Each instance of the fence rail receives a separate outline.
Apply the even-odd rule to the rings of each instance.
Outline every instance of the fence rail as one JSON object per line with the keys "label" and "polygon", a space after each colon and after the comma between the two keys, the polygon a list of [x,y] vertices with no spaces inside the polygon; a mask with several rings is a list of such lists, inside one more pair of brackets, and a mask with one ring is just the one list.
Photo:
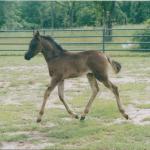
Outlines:
{"label": "fence rail", "polygon": [[[44,32],[51,31],[49,32],[54,31],[63,31],[61,32],[66,31],[102,31],[105,29],[103,28],[94,28],[92,29],[40,29],[40,31]],[[146,28],[113,28],[111,29],[106,29],[109,30],[150,30]],[[33,30],[0,30],[0,32],[33,32]]]}
{"label": "fence rail", "polygon": [[[135,31],[141,31],[145,30],[146,31],[150,30],[150,29],[141,28],[128,28],[130,29],[122,28],[118,29],[120,28],[107,29],[107,31],[111,31],[112,33],[111,37],[113,41],[107,41],[106,38],[110,37],[110,35],[106,35],[106,30],[102,28],[97,28],[99,29],[41,29],[40,31],[42,35],[50,35],[61,45],[65,48],[65,49],[74,51],[93,50],[100,50],[104,52],[107,51],[116,51],[120,52],[129,51],[150,51],[150,49],[141,49],[139,48],[139,44],[150,44],[150,42],[141,42],[133,41],[133,38],[150,37],[150,35],[146,34],[148,35],[135,34]],[[32,37],[33,31],[31,30],[0,30],[0,56],[3,51],[2,55],[6,54],[3,52],[11,52],[11,55],[13,55],[13,52],[23,52],[27,50],[28,48],[29,43]]]}

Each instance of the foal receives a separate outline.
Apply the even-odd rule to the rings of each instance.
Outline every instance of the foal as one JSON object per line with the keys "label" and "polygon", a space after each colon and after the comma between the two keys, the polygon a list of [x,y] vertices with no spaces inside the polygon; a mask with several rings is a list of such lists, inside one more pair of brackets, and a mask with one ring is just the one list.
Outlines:
{"label": "foal", "polygon": [[60,99],[64,105],[68,113],[73,117],[77,119],[80,117],[71,111],[64,99],[64,80],[70,78],[78,77],[84,74],[86,74],[92,90],[92,94],[81,116],[80,120],[84,120],[86,115],[89,111],[92,104],[99,90],[98,83],[97,85],[97,80],[101,82],[108,88],[112,91],[116,98],[117,103],[120,113],[128,120],[128,116],[125,112],[121,103],[117,86],[116,86],[109,80],[107,71],[108,69],[108,64],[110,64],[115,72],[116,73],[120,72],[121,66],[118,62],[117,62],[110,59],[109,57],[102,53],[97,51],[87,51],[76,53],[71,53],[66,51],[51,38],[52,37],[46,36],[40,36],[39,32],[37,31],[34,35],[34,36],[30,43],[28,52],[26,52],[25,57],[26,60],[29,60],[40,52],[43,54],[47,63],[49,71],[49,75],[51,76],[51,81],[49,86],[46,90],[44,95],[44,99],[42,105],[39,115],[36,122],[40,122],[44,113],[44,109],[48,98],[50,94],[54,89],[57,85],[58,87],[58,94]]}

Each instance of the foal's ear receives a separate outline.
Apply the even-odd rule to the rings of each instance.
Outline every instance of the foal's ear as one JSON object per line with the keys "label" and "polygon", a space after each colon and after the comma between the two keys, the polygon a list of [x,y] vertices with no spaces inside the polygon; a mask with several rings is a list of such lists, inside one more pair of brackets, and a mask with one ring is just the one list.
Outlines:
{"label": "foal's ear", "polygon": [[39,39],[40,38],[40,34],[39,31],[37,31],[33,33],[34,37],[34,38]]}

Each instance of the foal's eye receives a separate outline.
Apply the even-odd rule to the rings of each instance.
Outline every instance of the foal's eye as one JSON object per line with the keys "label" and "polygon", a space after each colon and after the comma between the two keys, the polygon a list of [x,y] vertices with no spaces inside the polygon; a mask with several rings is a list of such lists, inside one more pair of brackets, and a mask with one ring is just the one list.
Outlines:
{"label": "foal's eye", "polygon": [[35,43],[34,43],[32,44],[31,45],[32,50],[34,47],[35,49],[37,44]]}

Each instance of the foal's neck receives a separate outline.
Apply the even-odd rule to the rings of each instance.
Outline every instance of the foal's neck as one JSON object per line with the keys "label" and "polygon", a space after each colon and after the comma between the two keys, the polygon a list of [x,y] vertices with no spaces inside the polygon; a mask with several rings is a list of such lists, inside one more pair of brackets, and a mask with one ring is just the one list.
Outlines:
{"label": "foal's neck", "polygon": [[43,38],[41,40],[43,48],[42,51],[42,53],[47,63],[56,58],[57,57],[61,57],[59,56],[63,55],[64,51],[60,50],[59,47],[56,47],[58,46],[53,43]]}

